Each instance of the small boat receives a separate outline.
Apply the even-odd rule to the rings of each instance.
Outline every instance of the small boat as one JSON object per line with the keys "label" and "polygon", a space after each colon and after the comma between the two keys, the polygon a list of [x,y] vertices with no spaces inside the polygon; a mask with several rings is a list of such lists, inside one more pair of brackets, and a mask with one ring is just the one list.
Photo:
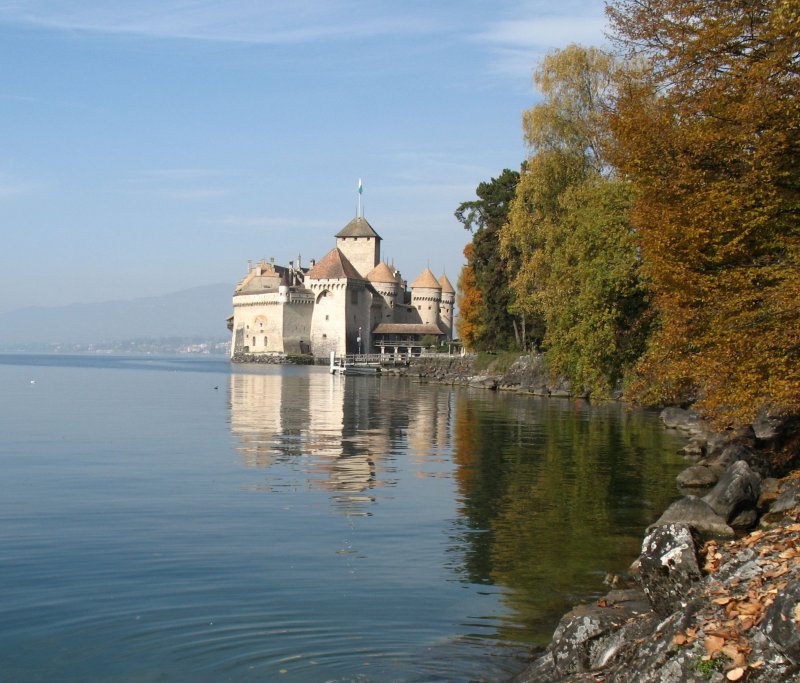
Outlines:
{"label": "small boat", "polygon": [[343,358],[339,358],[337,363],[334,352],[330,352],[330,374],[372,375],[380,374],[381,367],[379,363],[357,362],[348,362]]}

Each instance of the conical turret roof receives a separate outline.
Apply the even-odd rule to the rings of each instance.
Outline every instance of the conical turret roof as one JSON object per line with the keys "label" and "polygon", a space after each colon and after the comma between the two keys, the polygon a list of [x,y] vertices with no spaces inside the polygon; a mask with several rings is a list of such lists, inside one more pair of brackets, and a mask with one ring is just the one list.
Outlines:
{"label": "conical turret roof", "polygon": [[438,281],[441,286],[443,293],[455,293],[453,286],[445,274],[443,274]]}
{"label": "conical turret roof", "polygon": [[441,290],[442,288],[430,268],[426,268],[411,285],[411,289],[418,288],[436,289]]}
{"label": "conical turret roof", "polygon": [[362,277],[351,263],[338,248],[334,248],[319,261],[307,274],[307,279],[341,279],[346,278],[363,280]]}
{"label": "conical turret roof", "polygon": [[392,271],[385,262],[381,261],[377,266],[367,274],[366,278],[368,281],[382,283],[396,283],[396,279]]}
{"label": "conical turret roof", "polygon": [[350,221],[345,227],[336,234],[336,238],[353,237],[370,237],[380,239],[380,237],[368,222],[363,216],[359,216]]}

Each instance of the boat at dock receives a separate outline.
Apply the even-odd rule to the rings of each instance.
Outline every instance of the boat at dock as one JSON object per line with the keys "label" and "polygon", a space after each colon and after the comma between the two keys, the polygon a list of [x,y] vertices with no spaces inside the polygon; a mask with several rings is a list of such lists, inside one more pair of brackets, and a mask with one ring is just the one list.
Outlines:
{"label": "boat at dock", "polygon": [[373,375],[380,374],[381,370],[381,362],[368,360],[366,355],[356,355],[336,358],[334,352],[330,353],[330,370],[331,374],[355,375]]}

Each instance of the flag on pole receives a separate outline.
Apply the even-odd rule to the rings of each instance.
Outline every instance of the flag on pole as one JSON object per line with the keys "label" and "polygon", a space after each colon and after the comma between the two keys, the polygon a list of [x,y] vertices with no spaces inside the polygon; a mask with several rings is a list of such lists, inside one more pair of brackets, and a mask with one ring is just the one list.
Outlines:
{"label": "flag on pole", "polygon": [[361,194],[363,193],[363,188],[362,181],[359,177],[358,186],[358,193]]}

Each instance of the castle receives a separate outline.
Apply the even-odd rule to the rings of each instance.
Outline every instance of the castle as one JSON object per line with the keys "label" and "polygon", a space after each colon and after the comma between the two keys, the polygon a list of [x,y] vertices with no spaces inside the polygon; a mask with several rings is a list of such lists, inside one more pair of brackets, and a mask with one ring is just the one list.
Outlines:
{"label": "castle", "polygon": [[307,354],[326,359],[332,351],[338,356],[357,353],[416,354],[429,340],[448,341],[453,337],[455,290],[445,274],[438,278],[427,267],[408,288],[399,271],[381,260],[381,238],[359,211],[357,216],[336,234],[336,246],[316,263],[312,258],[307,268],[302,266],[300,256],[286,267],[270,262],[249,263],[248,274],[237,284],[233,297],[233,316],[227,320],[232,334],[231,356],[235,358],[247,354]]}

